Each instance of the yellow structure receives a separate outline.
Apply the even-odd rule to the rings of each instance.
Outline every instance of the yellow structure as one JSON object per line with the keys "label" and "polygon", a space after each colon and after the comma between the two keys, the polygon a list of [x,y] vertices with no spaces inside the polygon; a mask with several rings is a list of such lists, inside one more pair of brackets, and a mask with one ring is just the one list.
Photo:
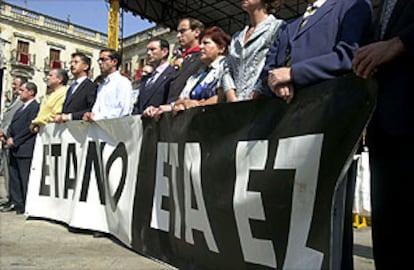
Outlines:
{"label": "yellow structure", "polygon": [[113,50],[118,50],[119,43],[118,39],[119,35],[119,1],[117,0],[108,0],[110,4],[110,7],[108,17],[108,48],[115,49]]}

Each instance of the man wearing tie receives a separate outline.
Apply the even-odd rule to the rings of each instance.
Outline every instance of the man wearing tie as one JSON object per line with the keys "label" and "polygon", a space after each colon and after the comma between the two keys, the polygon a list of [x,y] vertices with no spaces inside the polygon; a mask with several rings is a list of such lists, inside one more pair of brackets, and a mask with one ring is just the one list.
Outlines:
{"label": "man wearing tie", "polygon": [[37,114],[39,110],[39,105],[35,98],[37,92],[37,88],[35,84],[31,82],[26,82],[21,87],[20,98],[23,104],[15,113],[8,129],[7,133],[4,137],[10,152],[10,162],[9,167],[10,183],[10,191],[11,203],[6,207],[2,208],[2,212],[16,211],[17,214],[24,214],[28,182],[30,173],[30,169],[36,135],[32,133],[29,129],[30,124]]}
{"label": "man wearing tie", "polygon": [[162,104],[166,103],[170,84],[176,72],[174,67],[170,65],[168,60],[169,54],[169,43],[165,39],[153,38],[147,43],[147,57],[148,63],[152,65],[155,68],[151,76],[143,79],[140,87],[138,99],[133,111],[133,114],[142,114],[145,109],[149,106],[157,107]]}
{"label": "man wearing tie", "polygon": [[[303,15],[289,23],[270,48],[266,58],[266,63],[261,75],[264,94],[278,97],[289,103],[294,101],[295,91],[300,91],[300,89],[322,81],[332,79],[352,72],[352,61],[354,53],[363,39],[364,35],[368,32],[371,25],[372,7],[370,0],[308,0],[308,7]],[[345,207],[343,215],[334,217],[335,232],[341,232],[333,234],[334,241],[333,246],[342,248],[341,256],[336,263],[344,270],[353,270],[353,243],[352,212],[354,189],[354,182],[350,175],[341,180],[334,198],[334,213],[341,213],[341,209]],[[339,224],[338,220],[343,222]]]}
{"label": "man wearing tie", "polygon": [[96,99],[97,87],[87,76],[90,69],[91,61],[84,53],[76,52],[71,55],[72,58],[71,63],[71,72],[74,77],[74,81],[68,90],[65,99],[62,110],[62,114],[56,114],[54,121],[60,123],[72,120],[81,120],[84,113],[91,111]]}
{"label": "man wearing tie", "polygon": [[414,75],[413,71],[414,55],[414,1],[406,0],[384,0],[381,5],[374,24],[375,31],[370,39],[373,42],[358,49],[353,60],[354,70],[356,74],[364,78],[375,77],[378,85],[378,95],[376,109],[367,129],[367,143],[370,153],[372,220],[372,243],[376,270],[391,269],[406,269],[411,263],[411,249],[406,247],[408,239],[412,239],[412,230],[402,230],[397,226],[404,225],[406,221],[405,217],[412,211],[412,191],[409,187],[413,179],[414,149],[414,108],[413,104],[414,96]]}
{"label": "man wearing tie", "polygon": [[371,0],[308,0],[309,6],[303,16],[292,21],[281,33],[280,37],[276,39],[270,48],[266,58],[266,64],[261,76],[264,84],[262,91],[268,95],[275,95],[290,103],[294,97],[294,90],[311,85],[321,81],[334,78],[352,71],[352,63],[353,53],[358,47],[363,36],[368,30],[371,23],[372,11]]}

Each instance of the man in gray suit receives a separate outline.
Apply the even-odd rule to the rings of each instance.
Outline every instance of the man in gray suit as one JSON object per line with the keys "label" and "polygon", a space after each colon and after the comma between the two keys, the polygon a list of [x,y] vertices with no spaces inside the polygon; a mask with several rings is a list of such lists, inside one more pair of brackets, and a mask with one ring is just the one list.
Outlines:
{"label": "man in gray suit", "polygon": [[[24,103],[20,100],[20,95],[19,90],[21,85],[27,82],[27,78],[23,77],[15,77],[12,83],[13,97],[9,105],[4,112],[2,120],[0,126],[0,138],[3,138],[3,135],[7,133],[8,128],[15,113]],[[2,140],[1,159],[0,171],[3,173],[4,177],[5,189],[7,192],[7,198],[1,198],[2,200],[1,204],[3,205],[7,203],[10,199],[9,194],[9,173],[8,169],[9,157],[9,150],[4,140]]]}

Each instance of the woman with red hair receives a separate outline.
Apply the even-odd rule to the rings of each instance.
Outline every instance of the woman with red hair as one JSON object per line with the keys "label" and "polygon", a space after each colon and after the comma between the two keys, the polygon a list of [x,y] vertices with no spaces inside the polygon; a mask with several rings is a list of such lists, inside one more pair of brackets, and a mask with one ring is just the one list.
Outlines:
{"label": "woman with red hair", "polygon": [[214,26],[206,29],[201,40],[200,51],[200,59],[205,65],[205,67],[194,75],[187,79],[186,84],[180,95],[178,100],[169,104],[162,105],[157,108],[151,106],[146,109],[143,113],[144,116],[153,117],[161,114],[167,111],[174,111],[176,112],[197,106],[213,104],[217,103],[218,97],[218,88],[221,87],[221,79],[223,72],[225,58],[231,38],[224,30],[216,26]]}

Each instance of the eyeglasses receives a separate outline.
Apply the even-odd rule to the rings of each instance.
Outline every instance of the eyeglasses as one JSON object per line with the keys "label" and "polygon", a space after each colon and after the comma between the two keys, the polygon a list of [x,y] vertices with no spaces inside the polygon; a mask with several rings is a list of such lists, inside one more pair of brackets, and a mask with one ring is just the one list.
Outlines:
{"label": "eyeglasses", "polygon": [[181,34],[182,34],[190,30],[193,30],[190,28],[186,29],[178,29],[177,32]]}
{"label": "eyeglasses", "polygon": [[103,57],[99,58],[98,58],[97,62],[100,63],[100,62],[104,62],[112,59],[108,57],[107,58]]}

